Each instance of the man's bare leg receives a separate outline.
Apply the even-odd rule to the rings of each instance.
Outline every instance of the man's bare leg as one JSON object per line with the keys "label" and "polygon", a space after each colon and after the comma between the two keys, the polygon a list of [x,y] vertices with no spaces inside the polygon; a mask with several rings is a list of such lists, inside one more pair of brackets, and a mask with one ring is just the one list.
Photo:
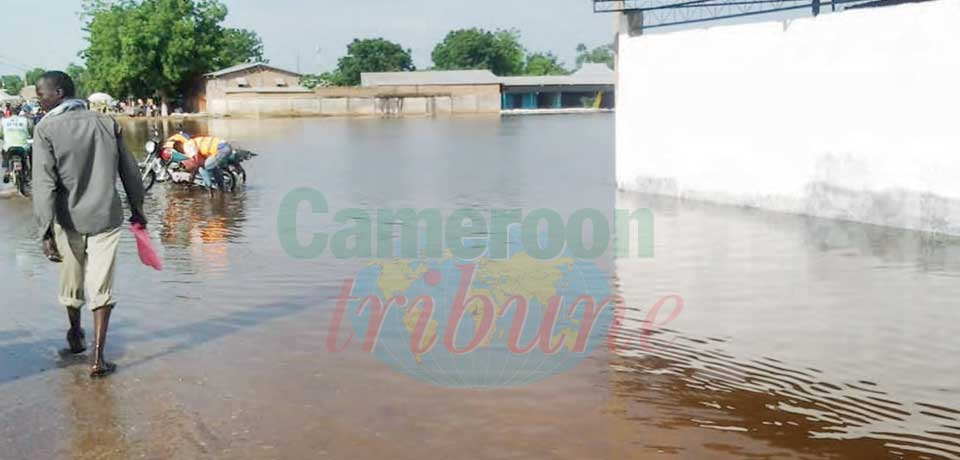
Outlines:
{"label": "man's bare leg", "polygon": [[114,372],[116,368],[115,364],[108,362],[104,359],[104,353],[112,306],[108,306],[97,309],[93,312],[94,318],[95,340],[94,338],[94,351],[92,359],[91,372],[90,376],[96,378],[106,376]]}
{"label": "man's bare leg", "polygon": [[67,333],[66,338],[69,347],[69,351],[74,354],[78,354],[83,353],[86,349],[85,333],[81,326],[81,308],[75,308],[67,307],[68,317],[70,325],[70,328]]}

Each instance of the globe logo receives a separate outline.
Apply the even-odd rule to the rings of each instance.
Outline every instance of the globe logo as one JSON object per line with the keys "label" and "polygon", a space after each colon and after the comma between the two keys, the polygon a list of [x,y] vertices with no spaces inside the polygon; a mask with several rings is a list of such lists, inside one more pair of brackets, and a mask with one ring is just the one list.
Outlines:
{"label": "globe logo", "polygon": [[[528,385],[572,368],[612,336],[611,329],[623,323],[624,301],[611,293],[610,276],[592,262],[607,257],[653,257],[653,216],[649,209],[617,209],[612,212],[582,207],[565,214],[545,208],[531,210],[490,208],[367,209],[355,207],[334,211],[320,191],[304,187],[289,192],[278,207],[277,226],[279,241],[287,255],[305,261],[328,254],[339,259],[364,259],[363,268],[342,283],[329,326],[325,347],[332,353],[356,346],[400,372],[433,385],[466,388],[492,388]],[[642,330],[663,324],[654,321],[660,308],[672,299],[676,304],[671,320],[682,310],[682,299],[669,295],[653,306]],[[303,224],[300,218],[311,218],[314,224]]]}
{"label": "globe logo", "polygon": [[[372,261],[353,278],[345,283],[338,301],[332,330],[351,330],[351,336],[362,348],[395,370],[432,385],[462,388],[491,388],[527,385],[571,369],[607,339],[607,335],[617,316],[618,303],[611,293],[609,277],[592,262],[564,256],[542,261],[522,251],[504,259],[460,260],[448,253],[440,259],[381,259]],[[333,336],[328,346],[343,347],[347,338],[342,332]]]}

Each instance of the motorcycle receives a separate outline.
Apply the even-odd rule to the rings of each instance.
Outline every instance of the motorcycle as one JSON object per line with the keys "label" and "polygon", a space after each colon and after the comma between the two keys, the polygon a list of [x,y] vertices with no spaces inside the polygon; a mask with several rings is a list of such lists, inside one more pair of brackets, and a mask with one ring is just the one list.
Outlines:
{"label": "motorcycle", "polygon": [[[235,192],[239,186],[245,185],[247,181],[247,171],[243,168],[242,163],[249,160],[258,155],[255,153],[247,150],[233,149],[229,158],[221,168],[223,183],[223,190],[233,192]],[[198,176],[195,180],[195,185],[203,186],[203,181]],[[217,188],[216,183],[213,188]]]}
{"label": "motorcycle", "polygon": [[[202,179],[197,175],[187,171],[182,171],[182,165],[170,159],[164,161],[158,132],[154,131],[152,138],[146,142],[144,147],[146,154],[145,160],[139,164],[145,191],[149,191],[156,183],[169,181],[176,184],[187,184],[205,187]],[[234,150],[226,164],[221,170],[223,190],[232,192],[236,191],[238,186],[246,184],[247,174],[242,163],[258,155],[246,150]],[[215,183],[212,188],[220,188]]]}
{"label": "motorcycle", "polygon": [[164,182],[170,179],[169,162],[163,160],[160,154],[161,150],[158,131],[154,131],[153,137],[146,142],[144,147],[146,154],[145,159],[139,165],[141,173],[141,178],[144,186],[144,190],[147,192],[154,186],[156,182]]}
{"label": "motorcycle", "polygon": [[[26,149],[16,147],[8,149],[9,161],[9,167],[3,179],[3,183],[11,183],[20,195],[24,197],[29,197],[29,186],[31,178],[30,165],[30,160]],[[31,139],[28,143],[33,144]]]}

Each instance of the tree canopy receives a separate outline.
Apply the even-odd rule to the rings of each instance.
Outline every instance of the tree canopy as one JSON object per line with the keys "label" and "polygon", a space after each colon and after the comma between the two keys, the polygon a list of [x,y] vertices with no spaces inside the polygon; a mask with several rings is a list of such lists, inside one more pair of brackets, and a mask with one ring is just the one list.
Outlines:
{"label": "tree canopy", "polygon": [[9,94],[14,95],[18,95],[24,85],[23,79],[18,75],[5,75],[0,77],[0,86]]}
{"label": "tree canopy", "polygon": [[330,83],[324,79],[324,76],[315,74],[303,74],[299,80],[299,84],[304,87],[309,89],[313,89],[319,86],[328,86]]}
{"label": "tree canopy", "polygon": [[372,72],[409,71],[415,70],[411,50],[405,49],[399,44],[380,38],[373,39],[355,39],[347,48],[347,54],[339,59],[337,69],[332,72],[323,74],[317,78],[314,86],[327,83],[337,86],[353,86],[361,84],[361,72]]}
{"label": "tree canopy", "polygon": [[40,68],[34,68],[26,73],[26,77],[25,84],[29,86],[30,85],[35,85],[39,79],[47,70]]}
{"label": "tree canopy", "polygon": [[565,68],[556,55],[550,52],[534,53],[527,56],[524,74],[529,75],[541,76],[544,75],[566,75],[570,72]]}
{"label": "tree canopy", "polygon": [[83,67],[74,63],[70,63],[64,72],[70,76],[74,83],[77,97],[79,98],[86,99],[91,93],[87,84],[86,69]]}
{"label": "tree canopy", "polygon": [[164,99],[182,94],[196,79],[209,72],[241,63],[263,60],[263,45],[258,35],[253,31],[223,27],[228,10],[219,0],[92,0],[84,4],[88,45],[82,54],[86,61],[86,70],[83,74],[87,89],[107,92],[117,97],[134,96],[159,96]]}
{"label": "tree canopy", "polygon": [[523,73],[525,62],[525,51],[519,40],[519,32],[513,31],[500,30],[493,32],[477,28],[453,30],[434,49],[432,53],[432,59],[436,68],[440,70],[486,69],[497,75],[517,75]]}
{"label": "tree canopy", "polygon": [[599,63],[606,64],[609,68],[614,69],[615,67],[615,62],[614,47],[612,44],[600,46],[590,50],[586,45],[581,43],[578,46],[576,50],[578,55],[576,60],[577,68],[581,67],[586,63]]}

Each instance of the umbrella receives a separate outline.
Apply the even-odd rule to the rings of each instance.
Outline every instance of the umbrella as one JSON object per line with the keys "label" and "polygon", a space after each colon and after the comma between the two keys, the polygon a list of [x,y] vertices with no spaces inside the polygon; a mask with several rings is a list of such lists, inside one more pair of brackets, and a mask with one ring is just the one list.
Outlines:
{"label": "umbrella", "polygon": [[19,96],[11,95],[7,93],[2,89],[0,89],[0,104],[5,103],[18,103],[22,101],[22,100]]}
{"label": "umbrella", "polygon": [[109,95],[105,93],[95,93],[88,96],[88,101],[93,104],[107,104],[111,103],[114,99]]}

